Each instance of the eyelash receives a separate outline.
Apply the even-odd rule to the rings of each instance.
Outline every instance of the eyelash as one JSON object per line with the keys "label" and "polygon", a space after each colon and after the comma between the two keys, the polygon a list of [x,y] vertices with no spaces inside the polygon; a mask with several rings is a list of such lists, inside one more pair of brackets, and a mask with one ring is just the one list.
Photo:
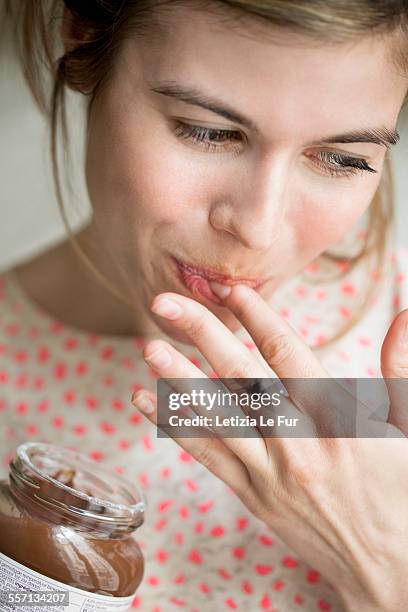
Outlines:
{"label": "eyelash", "polygon": [[[198,143],[208,151],[215,152],[219,149],[224,147],[220,144],[214,144],[211,140],[219,143],[226,142],[231,143],[238,142],[242,142],[242,137],[240,133],[236,131],[203,127],[178,122],[175,132],[176,136],[183,139],[192,140]],[[369,166],[366,159],[349,156],[345,156],[335,152],[330,152],[322,151],[317,154],[317,165],[323,170],[334,176],[349,176],[361,172],[377,173],[377,171]],[[238,154],[237,148],[237,144],[232,144],[232,151]],[[327,165],[327,162],[338,165]]]}

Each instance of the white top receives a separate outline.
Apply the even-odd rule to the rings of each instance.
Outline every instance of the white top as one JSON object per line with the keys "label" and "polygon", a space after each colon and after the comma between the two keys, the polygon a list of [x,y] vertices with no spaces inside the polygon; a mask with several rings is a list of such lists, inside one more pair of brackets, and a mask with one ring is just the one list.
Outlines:
{"label": "white top", "polygon": [[[146,563],[144,578],[133,604],[133,608],[149,612],[168,612],[179,609],[191,612],[219,612],[223,610],[308,611],[341,609],[336,593],[317,573],[294,555],[273,532],[251,514],[231,490],[169,438],[157,438],[155,427],[130,404],[131,392],[140,386],[156,391],[156,375],[142,359],[143,339],[135,337],[99,336],[63,324],[44,311],[25,294],[10,269],[0,276],[0,476],[4,477],[16,446],[27,440],[46,441],[77,449],[137,483],[143,488],[148,504],[145,523],[135,532],[144,552]],[[380,347],[394,316],[408,305],[408,249],[399,247],[389,260],[389,272],[386,278],[377,280],[379,291],[376,301],[358,324],[344,337],[331,347],[315,351],[323,366],[335,377],[380,377]],[[277,291],[272,305],[298,332],[309,346],[314,347],[352,313],[362,290],[361,277],[353,271],[345,280],[314,285],[295,277]],[[198,349],[168,339],[172,344],[197,364],[207,376],[212,371]],[[249,334],[242,328],[236,335],[251,346]],[[313,266],[308,267],[309,278],[317,273]]]}

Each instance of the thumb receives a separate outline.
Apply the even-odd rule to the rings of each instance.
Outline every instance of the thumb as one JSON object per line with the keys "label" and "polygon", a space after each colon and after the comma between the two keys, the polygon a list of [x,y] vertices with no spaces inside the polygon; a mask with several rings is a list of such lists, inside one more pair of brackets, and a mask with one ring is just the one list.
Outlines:
{"label": "thumb", "polygon": [[386,383],[390,402],[390,407],[388,421],[397,427],[408,437],[408,309],[405,309],[396,316],[389,329],[384,339],[381,351],[381,371]]}

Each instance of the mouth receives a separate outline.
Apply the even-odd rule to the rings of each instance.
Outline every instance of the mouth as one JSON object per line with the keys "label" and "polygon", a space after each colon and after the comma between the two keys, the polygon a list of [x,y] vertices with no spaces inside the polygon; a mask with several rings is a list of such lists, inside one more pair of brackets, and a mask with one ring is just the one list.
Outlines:
{"label": "mouth", "polygon": [[192,293],[197,292],[212,301],[218,304],[222,304],[221,300],[213,293],[208,281],[215,281],[222,284],[231,286],[237,284],[245,284],[257,291],[264,285],[267,279],[250,277],[234,277],[212,270],[191,265],[181,261],[173,257],[179,273],[179,278],[183,283]]}

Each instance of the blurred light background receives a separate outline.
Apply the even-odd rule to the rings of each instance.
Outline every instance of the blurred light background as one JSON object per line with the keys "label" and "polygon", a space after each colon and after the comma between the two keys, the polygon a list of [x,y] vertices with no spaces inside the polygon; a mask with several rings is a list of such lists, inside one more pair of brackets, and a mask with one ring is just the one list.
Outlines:
{"label": "blurred light background", "polygon": [[[52,180],[47,123],[34,104],[23,79],[17,59],[10,51],[11,44],[5,35],[0,41],[0,206],[2,222],[0,226],[0,270],[5,269],[63,239],[66,234],[59,211]],[[71,228],[76,229],[86,222],[91,214],[81,167],[83,160],[83,130],[82,95],[69,94],[68,99],[70,110],[70,125],[72,129],[72,142],[75,198],[70,200],[68,209]],[[395,179],[397,209],[396,240],[408,246],[408,111],[400,120],[401,141],[392,151]]]}

